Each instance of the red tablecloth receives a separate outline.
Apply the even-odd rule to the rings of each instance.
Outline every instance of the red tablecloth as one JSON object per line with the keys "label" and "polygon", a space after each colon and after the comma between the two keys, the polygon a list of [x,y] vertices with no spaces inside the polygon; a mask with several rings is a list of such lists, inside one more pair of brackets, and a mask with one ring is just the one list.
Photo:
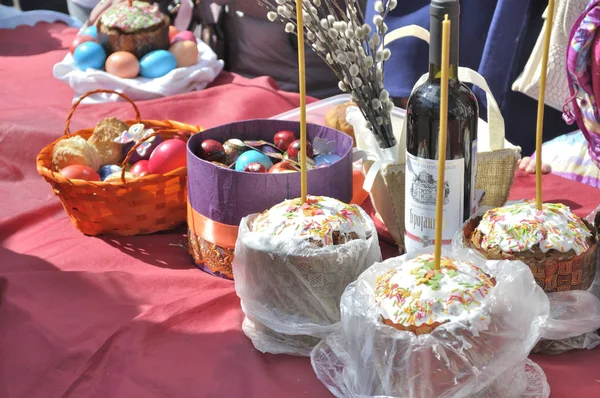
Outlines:
{"label": "red tablecloth", "polygon": [[[0,30],[0,298],[0,398],[100,397],[326,397],[331,396],[314,376],[308,359],[285,356],[264,355],[256,351],[240,329],[242,314],[232,282],[207,275],[195,268],[182,245],[185,241],[183,231],[140,237],[114,238],[86,237],[73,228],[47,184],[35,172],[35,158],[40,149],[61,134],[72,96],[68,86],[52,78],[51,66],[62,58],[75,31],[59,25],[39,24],[10,31]],[[279,91],[268,78],[249,80],[225,73],[212,88],[171,98],[139,103],[143,118],[169,118],[206,126],[252,117],[268,117],[298,106],[298,96]],[[554,357],[538,356],[533,357],[546,371],[554,397],[596,397],[600,395],[600,349],[569,353]],[[552,176],[544,177],[545,199],[565,201],[581,215],[591,211],[598,201],[598,190]],[[74,119],[74,129],[91,126],[104,116],[128,117],[131,113],[126,103],[82,106]],[[517,176],[512,198],[532,197],[535,188],[532,176]]]}

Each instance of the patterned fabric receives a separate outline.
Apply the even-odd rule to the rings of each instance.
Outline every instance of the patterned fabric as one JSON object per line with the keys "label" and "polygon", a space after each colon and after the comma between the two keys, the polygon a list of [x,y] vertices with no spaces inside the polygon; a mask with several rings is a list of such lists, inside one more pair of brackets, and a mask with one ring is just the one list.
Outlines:
{"label": "patterned fabric", "polygon": [[[571,123],[575,120],[587,142],[589,154],[596,166],[600,168],[600,114],[595,99],[593,78],[590,65],[598,60],[592,58],[597,30],[600,25],[600,0],[591,0],[587,7],[575,24],[571,32],[570,45],[567,51],[567,72],[572,96],[565,105],[564,114],[565,120]],[[568,109],[571,105],[572,111]],[[582,161],[581,157],[578,162]]]}
{"label": "patterned fabric", "polygon": [[588,149],[588,142],[582,131],[577,131],[556,138],[543,144],[542,157],[543,162],[552,165],[552,173],[563,177],[572,180],[598,188],[600,188],[600,169],[593,160]]}

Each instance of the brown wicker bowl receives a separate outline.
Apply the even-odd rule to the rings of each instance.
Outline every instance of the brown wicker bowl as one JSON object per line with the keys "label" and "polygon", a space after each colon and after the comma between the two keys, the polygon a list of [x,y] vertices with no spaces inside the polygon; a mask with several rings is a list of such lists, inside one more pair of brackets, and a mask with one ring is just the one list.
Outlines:
{"label": "brown wicker bowl", "polygon": [[[85,97],[99,92],[118,94],[133,106],[135,113],[135,120],[125,121],[129,125],[142,122],[147,128],[152,128],[156,131],[155,135],[166,137],[178,136],[186,141],[188,135],[201,131],[201,127],[168,120],[142,120],[137,106],[126,95],[110,90],[97,90],[86,93],[74,104],[66,120],[64,136],[44,147],[37,157],[37,171],[51,186],[53,192],[61,201],[74,226],[86,235],[135,235],[148,234],[173,228],[186,221],[187,185],[187,169],[183,167],[161,175],[154,174],[145,176],[133,181],[126,182],[124,178],[125,169],[123,169],[122,180],[118,182],[86,181],[66,178],[56,171],[52,163],[53,148],[58,142],[74,135],[79,135],[86,139],[92,135],[94,128],[88,128],[71,134],[69,126],[74,111]],[[134,145],[123,162],[124,166],[138,145]]]}
{"label": "brown wicker bowl", "polygon": [[472,238],[482,218],[478,216],[470,220],[463,229],[463,238],[464,246],[476,250],[489,260],[518,260],[529,266],[536,281],[547,293],[560,291],[581,290],[587,290],[593,282],[596,270],[597,248],[598,238],[597,234],[598,216],[595,222],[595,226],[583,220],[592,233],[591,244],[588,250],[577,256],[573,251],[565,253],[552,250],[546,253],[535,251],[520,253],[506,253],[499,250],[485,250],[475,243]]}

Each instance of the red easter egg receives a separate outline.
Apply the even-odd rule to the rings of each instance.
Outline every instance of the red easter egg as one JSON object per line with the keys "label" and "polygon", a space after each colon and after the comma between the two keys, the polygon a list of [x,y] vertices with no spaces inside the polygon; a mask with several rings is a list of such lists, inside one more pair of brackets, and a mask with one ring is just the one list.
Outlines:
{"label": "red easter egg", "polygon": [[164,174],[179,168],[186,166],[186,144],[183,140],[169,139],[158,145],[151,155],[149,159],[148,169],[151,174]]}
{"label": "red easter egg", "polygon": [[286,173],[295,172],[299,171],[297,170],[288,162],[285,160],[275,164],[270,168],[268,172],[271,173]]}
{"label": "red easter egg", "polygon": [[147,160],[140,160],[133,165],[129,171],[139,177],[142,177],[147,175],[150,174],[149,169],[149,161]]}
{"label": "red easter egg", "polygon": [[215,140],[211,139],[207,139],[202,141],[199,156],[203,159],[209,161],[223,162],[225,157],[225,153],[223,145],[219,142]]}
{"label": "red easter egg", "polygon": [[266,168],[262,163],[256,162],[252,162],[247,165],[244,170],[245,172],[262,173],[267,173],[267,169]]}
{"label": "red easter egg", "polygon": [[171,41],[171,45],[179,41],[191,41],[195,43],[197,43],[197,39],[191,31],[182,31],[175,35]]}
{"label": "red easter egg", "polygon": [[169,34],[169,40],[172,41],[175,36],[179,33],[179,31],[175,26],[171,25],[169,27],[169,31],[168,36]]}
{"label": "red easter egg", "polygon": [[[300,151],[301,147],[301,141],[299,140],[295,140],[297,141],[292,142],[288,148],[287,151],[288,157],[293,160],[298,160],[298,155]],[[307,141],[306,145],[307,149],[307,157],[312,158],[314,154],[313,149],[311,144]]]}
{"label": "red easter egg", "polygon": [[71,179],[76,179],[90,181],[100,181],[100,177],[98,173],[92,168],[88,166],[82,165],[70,165],[60,170],[60,174],[66,178]]}
{"label": "red easter egg", "polygon": [[82,43],[89,41],[98,42],[98,41],[95,37],[87,35],[79,35],[81,36],[76,36],[69,48],[70,53],[73,54],[74,50],[78,46]]}
{"label": "red easter egg", "polygon": [[296,137],[294,133],[290,131],[287,131],[283,130],[285,131],[280,131],[276,133],[274,137],[273,142],[280,150],[285,151],[287,150],[291,143],[295,141]]}

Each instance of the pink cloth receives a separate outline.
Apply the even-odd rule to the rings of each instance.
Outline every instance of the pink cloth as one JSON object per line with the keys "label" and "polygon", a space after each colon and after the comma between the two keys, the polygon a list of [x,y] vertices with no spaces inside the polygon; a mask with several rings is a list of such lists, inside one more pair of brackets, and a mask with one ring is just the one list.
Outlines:
{"label": "pink cloth", "polygon": [[[72,95],[68,86],[52,78],[51,66],[63,57],[76,30],[57,25],[42,24],[10,31],[0,29],[0,256],[0,398],[88,397],[92,398],[227,397],[327,397],[332,396],[315,377],[308,359],[285,356],[264,355],[255,350],[241,330],[242,314],[232,281],[216,278],[197,270],[182,245],[185,241],[183,228],[174,232],[137,237],[85,237],[72,226],[46,182],[35,171],[35,159],[41,148],[62,134]],[[138,103],[143,118],[170,118],[207,127],[251,117],[267,117],[298,107],[298,96],[278,91],[269,78],[250,80],[224,73],[214,87],[203,91]],[[587,397],[598,396],[600,349],[553,356],[534,356],[546,372],[555,397]],[[582,215],[592,210],[598,199],[597,190],[551,175],[544,177],[545,198],[564,201]],[[74,129],[91,126],[104,116],[130,117],[131,111],[126,103],[82,106],[73,118]],[[531,197],[534,193],[534,177],[518,175],[511,198]],[[389,246],[383,247],[390,256],[395,251]]]}

